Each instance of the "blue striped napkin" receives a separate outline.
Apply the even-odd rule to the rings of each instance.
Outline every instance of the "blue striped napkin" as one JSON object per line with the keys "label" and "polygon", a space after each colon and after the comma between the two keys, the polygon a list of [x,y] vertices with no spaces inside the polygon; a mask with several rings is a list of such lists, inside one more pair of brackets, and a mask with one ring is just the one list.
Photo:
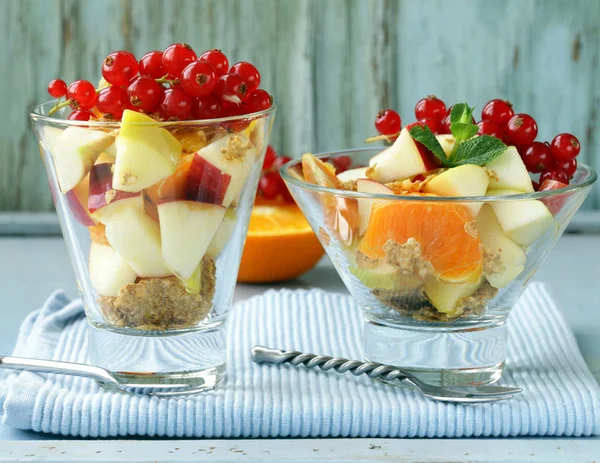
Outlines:
{"label": "blue striped napkin", "polygon": [[[0,409],[3,423],[13,427],[57,434],[90,437],[139,435],[191,437],[407,437],[538,436],[586,436],[600,433],[600,389],[584,363],[572,333],[543,286],[532,284],[513,311],[509,324],[509,356],[503,383],[523,386],[525,392],[513,400],[481,405],[456,405],[428,401],[413,391],[387,386],[366,378],[289,367],[259,366],[252,363],[249,350],[256,344],[362,359],[361,337],[362,315],[349,296],[324,292],[316,289],[271,291],[234,305],[230,314],[228,337],[228,382],[217,391],[186,398],[162,399],[106,392],[90,380],[65,376],[13,373],[0,383]],[[86,325],[80,301],[70,302],[60,290],[51,296],[42,309],[30,315],[23,323],[14,354],[79,362],[86,361]]]}

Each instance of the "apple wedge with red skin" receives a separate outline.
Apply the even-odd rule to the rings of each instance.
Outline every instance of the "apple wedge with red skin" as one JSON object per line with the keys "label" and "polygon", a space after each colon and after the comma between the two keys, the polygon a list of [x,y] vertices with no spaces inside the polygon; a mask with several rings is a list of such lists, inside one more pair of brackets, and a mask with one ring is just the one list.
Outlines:
{"label": "apple wedge with red skin", "polygon": [[221,170],[199,154],[196,153],[191,163],[188,171],[184,189],[186,199],[193,201],[223,205],[231,180],[231,176]]}
{"label": "apple wedge with red skin", "polygon": [[[565,202],[569,196],[568,195],[556,196],[558,197],[542,198],[541,200],[548,208],[553,215],[558,214],[564,205]],[[538,191],[547,191],[554,190],[567,187],[568,184],[555,180],[547,179],[542,182]]]}
{"label": "apple wedge with red skin", "polygon": [[96,211],[115,201],[132,197],[139,196],[141,193],[132,193],[113,189],[113,175],[112,170],[113,164],[107,163],[94,165],[90,171],[88,209],[94,218],[97,216]]}

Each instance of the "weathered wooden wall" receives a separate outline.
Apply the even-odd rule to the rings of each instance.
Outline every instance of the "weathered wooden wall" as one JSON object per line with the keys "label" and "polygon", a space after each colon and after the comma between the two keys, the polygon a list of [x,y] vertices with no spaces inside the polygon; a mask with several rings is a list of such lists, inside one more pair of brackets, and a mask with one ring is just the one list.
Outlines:
{"label": "weathered wooden wall", "polygon": [[[600,98],[600,0],[136,0],[2,0],[0,11],[0,100],[4,109],[4,120],[0,127],[0,210],[47,210],[53,207],[26,111],[34,102],[45,100],[45,84],[54,77],[98,79],[101,60],[110,51],[125,48],[139,54],[151,49],[160,49],[175,41],[186,41],[198,50],[219,47],[234,60],[251,60],[262,70],[264,86],[275,95],[279,108],[272,141],[277,150],[294,156],[309,150],[327,150],[362,145],[364,138],[373,133],[372,122],[377,109],[390,106],[399,109],[405,120],[412,121],[412,108],[418,97],[433,93],[450,102],[466,100],[480,108],[486,100],[495,97],[509,98],[520,111],[531,113],[539,120],[542,139],[561,131],[571,131],[581,138],[584,148],[583,158],[600,168],[600,135],[598,113]],[[600,188],[585,206],[600,208]]]}

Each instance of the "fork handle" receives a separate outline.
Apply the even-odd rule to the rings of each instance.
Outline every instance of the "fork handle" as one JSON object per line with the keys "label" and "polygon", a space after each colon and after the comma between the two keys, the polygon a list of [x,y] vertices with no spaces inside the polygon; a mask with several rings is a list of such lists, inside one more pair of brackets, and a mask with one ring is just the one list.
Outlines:
{"label": "fork handle", "polygon": [[344,373],[349,372],[356,376],[365,374],[372,378],[378,378],[388,381],[398,380],[400,382],[407,379],[412,380],[414,376],[396,367],[373,362],[364,362],[337,357],[304,353],[297,351],[287,351],[269,348],[259,345],[252,348],[252,358],[255,363],[262,364],[280,364],[289,363],[295,366],[302,365],[310,369],[318,367],[324,371],[333,370],[339,373]]}

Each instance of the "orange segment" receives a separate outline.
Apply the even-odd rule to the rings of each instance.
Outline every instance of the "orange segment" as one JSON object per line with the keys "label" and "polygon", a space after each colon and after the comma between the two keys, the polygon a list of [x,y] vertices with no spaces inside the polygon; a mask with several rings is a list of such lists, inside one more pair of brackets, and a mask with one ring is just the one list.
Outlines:
{"label": "orange segment", "polygon": [[242,256],[238,278],[238,282],[261,283],[288,280],[297,277],[311,269],[323,255],[324,251],[322,247],[302,213],[294,203],[285,205],[256,205],[252,212],[246,241]]}
{"label": "orange segment", "polygon": [[421,247],[422,257],[431,263],[439,278],[448,282],[461,282],[480,274],[482,269],[482,252],[479,238],[470,231],[468,224],[473,218],[466,207],[460,204],[410,201],[396,201],[398,202],[379,203],[374,205],[367,230],[357,249],[369,257],[378,258],[386,257],[383,246],[389,239],[404,245],[410,237],[418,241]]}

